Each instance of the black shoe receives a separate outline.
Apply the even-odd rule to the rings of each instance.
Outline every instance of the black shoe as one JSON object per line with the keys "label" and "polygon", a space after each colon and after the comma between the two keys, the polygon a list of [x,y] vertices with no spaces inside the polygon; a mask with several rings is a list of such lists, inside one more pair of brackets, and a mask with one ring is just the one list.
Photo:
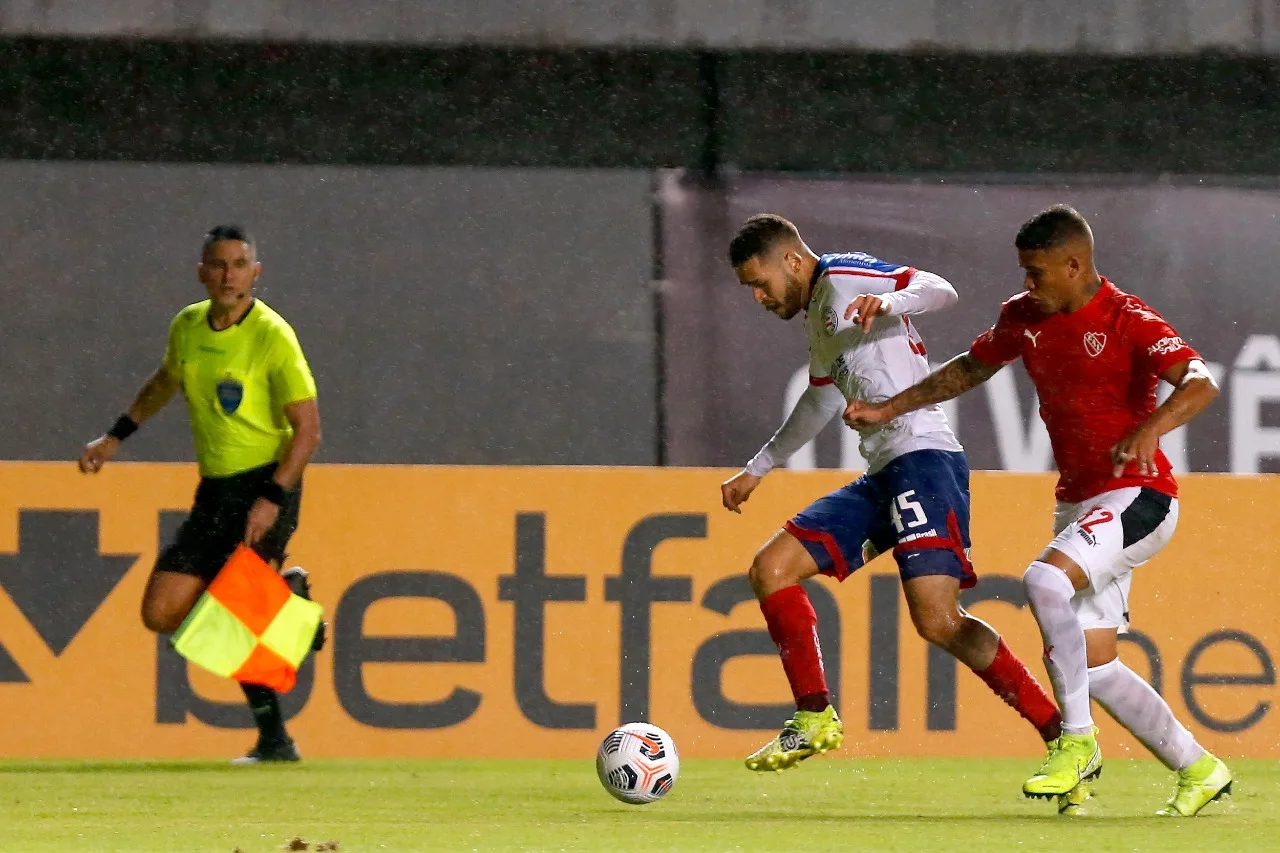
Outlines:
{"label": "black shoe", "polygon": [[[293,593],[307,600],[311,600],[309,580],[309,574],[302,566],[293,566],[283,571],[281,575]],[[324,647],[327,635],[327,623],[322,620],[319,625],[312,644],[312,651],[318,651]]]}
{"label": "black shoe", "polygon": [[286,739],[285,741],[270,743],[264,743],[261,739],[257,744],[247,755],[232,760],[231,765],[240,766],[264,763],[287,762],[296,762],[301,760],[293,739]]}

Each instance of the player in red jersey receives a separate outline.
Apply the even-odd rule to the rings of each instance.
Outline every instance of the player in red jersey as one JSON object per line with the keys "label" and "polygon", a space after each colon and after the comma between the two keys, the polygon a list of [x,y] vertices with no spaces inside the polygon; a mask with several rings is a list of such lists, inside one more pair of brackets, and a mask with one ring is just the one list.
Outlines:
{"label": "player in red jersey", "polygon": [[[1212,402],[1219,392],[1202,359],[1157,312],[1096,273],[1093,261],[1093,235],[1085,219],[1071,207],[1056,205],[1024,223],[1015,240],[1027,290],[1004,303],[998,321],[965,352],[907,390],[881,403],[851,402],[845,412],[849,426],[866,428],[960,395],[1021,356],[1036,388],[1060,476],[1056,491],[1055,538],[1024,575],[1025,591],[1043,637],[1046,665],[1062,715],[1062,735],[1052,746],[1040,771],[1023,785],[1026,796],[1059,799],[1060,809],[1081,802],[1088,789],[1082,784],[1100,773],[1102,761],[1090,712],[1090,696],[1178,775],[1178,790],[1160,814],[1189,816],[1230,791],[1232,776],[1224,764],[1202,748],[1174,716],[1165,700],[1117,657],[1117,635],[1128,628],[1131,571],[1154,556],[1170,540],[1178,518],[1177,484],[1158,442],[1161,436],[1189,421]],[[1162,378],[1175,388],[1165,403],[1156,407],[1156,386]]]}

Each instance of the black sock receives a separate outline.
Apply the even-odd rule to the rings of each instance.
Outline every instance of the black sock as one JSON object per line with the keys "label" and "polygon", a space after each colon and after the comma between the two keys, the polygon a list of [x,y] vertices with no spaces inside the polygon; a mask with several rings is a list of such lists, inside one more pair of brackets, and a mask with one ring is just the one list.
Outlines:
{"label": "black sock", "polygon": [[269,687],[247,683],[241,685],[248,704],[251,710],[260,734],[260,741],[266,743],[281,743],[289,740],[285,730],[283,717],[280,707],[278,693]]}

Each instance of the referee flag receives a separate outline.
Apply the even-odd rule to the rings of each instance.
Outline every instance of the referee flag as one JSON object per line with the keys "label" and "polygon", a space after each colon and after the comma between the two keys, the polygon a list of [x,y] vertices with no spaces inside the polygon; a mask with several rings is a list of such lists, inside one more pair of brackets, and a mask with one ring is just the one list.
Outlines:
{"label": "referee flag", "polygon": [[322,616],[322,605],[293,594],[283,579],[253,550],[243,545],[237,548],[171,639],[173,647],[186,659],[217,675],[286,692],[295,685],[297,670],[311,647]]}

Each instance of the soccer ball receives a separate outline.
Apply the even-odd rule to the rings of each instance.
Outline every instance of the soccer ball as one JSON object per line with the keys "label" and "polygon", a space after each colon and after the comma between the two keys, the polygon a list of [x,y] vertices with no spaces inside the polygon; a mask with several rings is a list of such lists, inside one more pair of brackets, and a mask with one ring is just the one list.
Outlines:
{"label": "soccer ball", "polygon": [[675,784],[679,771],[679,757],[673,740],[663,729],[648,723],[637,722],[624,725],[611,732],[602,742],[597,753],[596,764],[599,780],[608,792],[620,801],[631,804],[644,804],[656,801],[666,795]]}

